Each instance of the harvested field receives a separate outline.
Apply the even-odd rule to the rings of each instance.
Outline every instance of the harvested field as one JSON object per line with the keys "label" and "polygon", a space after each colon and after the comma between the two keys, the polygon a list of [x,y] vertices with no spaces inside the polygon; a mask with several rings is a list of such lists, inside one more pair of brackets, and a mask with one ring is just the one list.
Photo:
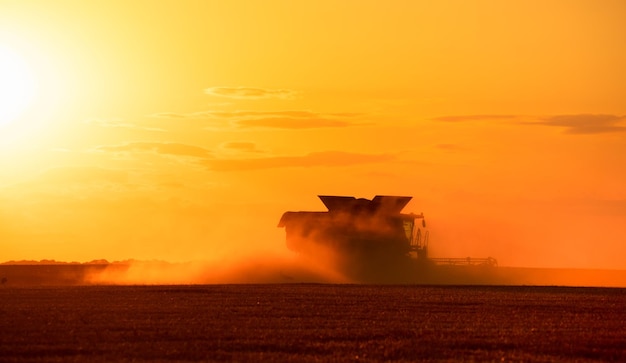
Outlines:
{"label": "harvested field", "polygon": [[626,361],[626,289],[612,288],[467,286],[402,286],[289,284],[234,285],[155,286],[0,287],[0,361],[265,361],[452,361]]}

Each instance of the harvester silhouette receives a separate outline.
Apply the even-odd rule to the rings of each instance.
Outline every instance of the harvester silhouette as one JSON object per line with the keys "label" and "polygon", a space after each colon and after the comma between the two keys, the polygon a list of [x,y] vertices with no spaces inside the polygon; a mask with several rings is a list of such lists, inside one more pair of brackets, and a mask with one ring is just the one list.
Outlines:
{"label": "harvester silhouette", "polygon": [[404,274],[420,267],[442,265],[470,265],[493,266],[498,265],[494,258],[429,258],[428,253],[429,233],[427,229],[423,214],[400,213],[413,197],[407,196],[376,196],[371,200],[349,196],[337,196],[319,195],[328,211],[288,211],[283,214],[277,227],[285,227],[287,248],[301,254],[322,258],[327,258],[350,273],[371,276],[382,273],[393,272]]}

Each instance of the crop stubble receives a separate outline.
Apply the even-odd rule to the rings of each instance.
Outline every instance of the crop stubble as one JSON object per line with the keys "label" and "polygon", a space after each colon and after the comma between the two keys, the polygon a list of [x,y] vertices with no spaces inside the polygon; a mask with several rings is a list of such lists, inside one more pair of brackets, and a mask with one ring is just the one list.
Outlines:
{"label": "crop stubble", "polygon": [[514,360],[537,361],[626,361],[626,289],[606,288],[469,286],[394,286],[295,284],[261,285],[129,286],[84,286],[74,287],[0,288],[0,361],[107,361],[144,360],[311,361],[452,360],[477,361]]}

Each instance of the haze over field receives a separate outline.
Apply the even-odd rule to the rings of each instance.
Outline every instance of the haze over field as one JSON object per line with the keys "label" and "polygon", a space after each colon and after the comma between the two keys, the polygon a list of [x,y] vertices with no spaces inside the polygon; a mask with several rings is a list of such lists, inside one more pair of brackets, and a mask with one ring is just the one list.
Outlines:
{"label": "haze over field", "polygon": [[620,0],[486,1],[165,1],[0,1],[0,183],[0,261],[53,259],[62,261],[119,260],[209,261],[220,266],[248,264],[291,266],[293,256],[285,247],[284,230],[275,227],[284,210],[326,210],[316,195],[343,195],[370,198],[376,195],[414,196],[404,212],[424,212],[431,235],[430,254],[434,257],[496,257],[501,266],[609,269],[626,269],[626,102],[626,22],[626,3]]}

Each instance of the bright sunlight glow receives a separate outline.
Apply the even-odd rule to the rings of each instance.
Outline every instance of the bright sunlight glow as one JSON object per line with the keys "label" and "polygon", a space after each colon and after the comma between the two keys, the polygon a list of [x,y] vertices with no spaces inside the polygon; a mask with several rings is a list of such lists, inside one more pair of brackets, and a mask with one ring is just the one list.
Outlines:
{"label": "bright sunlight glow", "polygon": [[26,110],[35,97],[37,87],[36,80],[26,61],[18,54],[10,49],[0,46],[0,128],[9,124],[16,120]]}

